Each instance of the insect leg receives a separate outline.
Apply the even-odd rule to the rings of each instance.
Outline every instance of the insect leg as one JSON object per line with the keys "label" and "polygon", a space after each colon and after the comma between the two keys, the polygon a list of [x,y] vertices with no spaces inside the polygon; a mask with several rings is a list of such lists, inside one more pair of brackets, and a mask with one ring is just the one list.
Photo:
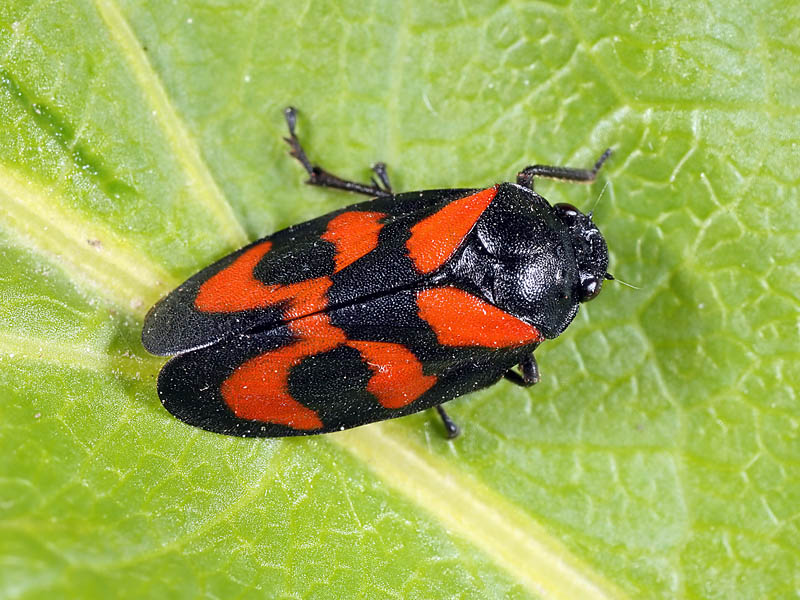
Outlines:
{"label": "insect leg", "polygon": [[450,439],[457,437],[460,433],[460,429],[449,416],[442,407],[441,405],[437,405],[435,408],[442,420],[447,433],[447,437]]}
{"label": "insect leg", "polygon": [[380,187],[381,185],[383,189],[390,194],[393,193],[386,169],[386,164],[382,162],[377,162],[372,167],[372,171],[376,174],[380,181],[380,186],[378,184],[373,177],[372,181],[374,185]]}
{"label": "insect leg", "polygon": [[534,177],[543,177],[567,181],[590,183],[594,181],[599,170],[607,159],[611,156],[612,151],[609,147],[600,157],[591,169],[584,169],[543,165],[536,165],[528,166],[517,174],[517,184],[533,190],[534,181]]}
{"label": "insect leg", "polygon": [[540,381],[540,373],[535,359],[533,353],[530,353],[521,360],[519,364],[519,368],[522,374],[521,375],[515,371],[510,370],[505,373],[505,378],[514,383],[523,387],[530,387]]}
{"label": "insect leg", "polygon": [[373,197],[384,197],[392,195],[384,163],[378,163],[372,168],[383,187],[373,179],[371,185],[364,184],[343,179],[330,173],[321,167],[312,163],[308,158],[295,132],[297,116],[296,109],[288,106],[284,111],[289,131],[289,137],[284,138],[291,148],[289,154],[295,158],[303,165],[309,176],[306,184],[340,189]]}

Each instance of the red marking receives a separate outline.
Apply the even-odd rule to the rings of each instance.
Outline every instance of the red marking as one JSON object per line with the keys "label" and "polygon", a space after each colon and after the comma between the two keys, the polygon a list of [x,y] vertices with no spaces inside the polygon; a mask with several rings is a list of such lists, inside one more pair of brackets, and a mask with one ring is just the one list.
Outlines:
{"label": "red marking", "polygon": [[291,397],[288,388],[288,377],[291,369],[307,357],[332,350],[346,341],[345,333],[330,324],[328,315],[320,313],[290,322],[287,326],[298,339],[289,346],[264,353],[247,361],[240,366],[222,383],[221,392],[225,402],[237,417],[288,426],[298,430],[319,430],[325,426],[315,412]]}
{"label": "red marking", "polygon": [[377,247],[379,234],[383,226],[379,221],[386,216],[384,213],[351,211],[340,214],[330,221],[325,233],[320,237],[324,240],[333,243],[336,249],[335,260],[336,266],[334,272],[340,271]]}
{"label": "red marking", "polygon": [[265,284],[253,277],[253,271],[263,257],[268,253],[272,246],[271,241],[266,241],[252,247],[243,253],[230,265],[211,277],[200,286],[194,304],[198,311],[230,313],[270,306],[286,301],[290,302],[284,316],[291,319],[317,312],[325,308],[327,304],[325,294],[332,283],[329,277],[320,277],[297,283],[285,285],[275,284]]}
{"label": "red marking", "polygon": [[489,205],[497,193],[497,185],[450,203],[437,212],[419,222],[411,228],[411,235],[406,244],[410,257],[419,271],[427,274],[438,268],[452,255],[475,224],[483,212]]}
{"label": "red marking", "polygon": [[414,401],[436,383],[436,376],[423,374],[421,362],[406,348],[398,344],[379,342],[349,341],[342,330],[331,325],[327,314],[320,313],[289,322],[288,326],[297,339],[289,346],[266,352],[247,361],[237,368],[221,385],[221,394],[226,404],[237,417],[288,426],[303,431],[320,429],[325,426],[315,411],[291,397],[288,387],[288,379],[291,369],[307,358],[346,345],[360,351],[373,373],[366,387],[386,409],[401,408]]}
{"label": "red marking", "polygon": [[286,300],[292,300],[289,306],[284,313],[284,317],[288,320],[320,312],[327,306],[327,298],[325,294],[332,284],[331,278],[321,277],[285,286],[274,286],[278,288],[271,293],[269,305]]}
{"label": "red marking", "polygon": [[382,342],[348,341],[347,345],[358,350],[367,362],[374,374],[368,382],[367,390],[375,396],[383,407],[391,409],[404,407],[418,398],[436,383],[437,376],[423,374],[422,365],[415,355],[402,345]]}
{"label": "red marking", "polygon": [[416,294],[420,317],[430,325],[441,344],[449,346],[481,346],[493,348],[522,346],[529,343],[543,341],[541,333],[534,327],[490,304],[462,290],[450,287],[421,290]]}
{"label": "red marking", "polygon": [[254,269],[263,256],[270,251],[272,244],[269,240],[252,247],[243,253],[230,265],[211,277],[200,286],[195,302],[195,307],[199,310],[206,312],[234,312],[258,306],[263,306],[264,284],[254,279],[252,274]]}

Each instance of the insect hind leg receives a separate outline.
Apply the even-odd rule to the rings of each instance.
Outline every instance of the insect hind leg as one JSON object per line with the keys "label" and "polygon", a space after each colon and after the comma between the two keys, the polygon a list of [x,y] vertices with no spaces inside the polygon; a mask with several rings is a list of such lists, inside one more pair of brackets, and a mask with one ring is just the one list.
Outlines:
{"label": "insect hind leg", "polygon": [[341,178],[329,172],[318,165],[312,163],[308,158],[296,134],[297,110],[292,107],[287,107],[284,112],[289,131],[289,136],[284,138],[291,148],[289,154],[300,162],[310,177],[305,183],[312,185],[339,189],[372,197],[387,197],[393,194],[384,163],[376,163],[372,168],[379,181],[372,177],[372,185],[364,184]]}

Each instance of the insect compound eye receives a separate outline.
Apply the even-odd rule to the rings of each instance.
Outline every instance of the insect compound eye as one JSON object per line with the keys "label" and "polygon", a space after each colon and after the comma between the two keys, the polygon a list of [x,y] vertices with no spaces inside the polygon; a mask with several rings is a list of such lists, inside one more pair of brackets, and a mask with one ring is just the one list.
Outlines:
{"label": "insect compound eye", "polygon": [[594,299],[599,293],[601,289],[601,283],[596,277],[589,277],[582,280],[579,289],[579,302],[583,303]]}
{"label": "insect compound eye", "polygon": [[574,222],[581,213],[576,207],[568,203],[557,203],[553,207],[559,214],[564,221],[568,223]]}

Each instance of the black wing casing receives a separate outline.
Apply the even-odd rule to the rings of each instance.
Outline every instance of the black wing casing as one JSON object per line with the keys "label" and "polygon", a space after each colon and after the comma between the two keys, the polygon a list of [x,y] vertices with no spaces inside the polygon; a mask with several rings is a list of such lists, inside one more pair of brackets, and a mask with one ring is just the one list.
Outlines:
{"label": "black wing casing", "polygon": [[240,249],[197,273],[156,304],[146,316],[142,336],[144,347],[153,354],[168,355],[194,350],[247,331],[275,327],[294,318],[314,313],[340,303],[352,302],[362,297],[410,285],[423,277],[409,260],[403,245],[409,234],[409,226],[456,199],[469,194],[471,190],[436,190],[404,194],[360,203],[280,231]]}
{"label": "black wing casing", "polygon": [[[165,365],[159,377],[159,393],[167,410],[190,425],[229,435],[274,437],[327,433],[413,413],[495,383],[504,373],[534,349],[540,338],[536,330],[456,287],[409,290],[298,319],[274,329],[242,335],[175,357]],[[465,332],[449,329],[446,323],[452,318],[473,323]]]}
{"label": "black wing casing", "polygon": [[[448,190],[409,193],[359,204],[274,234],[231,255],[197,274],[155,306],[147,318],[142,340],[153,353],[182,353],[168,362],[159,375],[158,392],[167,410],[187,423],[224,434],[266,437],[325,433],[413,413],[492,384],[530,353],[544,339],[536,326],[494,305],[491,270],[498,266],[490,260],[463,262],[466,251],[477,247],[476,225],[498,196],[506,199],[517,194],[516,186],[505,184],[482,190]],[[476,278],[464,277],[458,266],[470,263],[472,275],[486,266],[486,273]]]}

